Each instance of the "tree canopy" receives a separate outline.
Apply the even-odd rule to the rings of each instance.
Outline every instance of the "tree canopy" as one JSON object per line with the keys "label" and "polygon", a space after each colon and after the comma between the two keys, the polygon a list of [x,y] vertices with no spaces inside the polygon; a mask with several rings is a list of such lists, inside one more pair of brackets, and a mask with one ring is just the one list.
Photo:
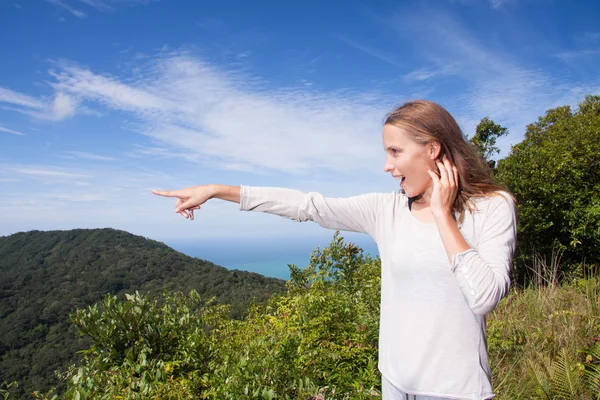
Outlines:
{"label": "tree canopy", "polygon": [[477,126],[474,135],[469,139],[470,143],[474,146],[482,158],[488,165],[494,171],[496,163],[492,158],[493,155],[499,154],[500,150],[496,145],[497,138],[504,136],[508,134],[508,129],[501,126],[502,125],[497,124],[488,117],[484,117]]}
{"label": "tree canopy", "polygon": [[536,253],[548,259],[565,251],[562,260],[564,265],[582,263],[599,264],[600,257],[600,96],[587,96],[575,112],[568,106],[562,106],[547,111],[538,121],[527,126],[524,140],[513,146],[510,155],[499,161],[496,176],[515,195],[518,202],[518,224],[519,240],[518,247],[521,261],[529,259]]}

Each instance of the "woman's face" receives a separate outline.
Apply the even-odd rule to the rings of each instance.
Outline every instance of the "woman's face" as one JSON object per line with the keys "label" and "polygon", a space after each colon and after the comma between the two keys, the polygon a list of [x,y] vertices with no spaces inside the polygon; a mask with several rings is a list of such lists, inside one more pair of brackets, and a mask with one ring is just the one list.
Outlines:
{"label": "woman's face", "polygon": [[439,144],[434,142],[423,145],[416,142],[406,133],[404,129],[391,125],[384,125],[382,136],[384,148],[386,152],[386,160],[384,168],[384,172],[390,172],[392,176],[401,181],[400,186],[408,197],[414,197],[423,193],[433,188],[432,179],[427,170],[438,171],[435,160],[439,152]]}

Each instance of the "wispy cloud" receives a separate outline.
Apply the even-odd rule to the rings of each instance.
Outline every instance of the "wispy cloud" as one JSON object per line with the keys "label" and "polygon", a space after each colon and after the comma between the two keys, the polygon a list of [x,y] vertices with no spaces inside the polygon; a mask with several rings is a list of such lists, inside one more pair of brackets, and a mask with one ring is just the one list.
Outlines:
{"label": "wispy cloud", "polygon": [[581,100],[584,94],[598,92],[600,88],[600,81],[580,82],[567,81],[561,76],[554,76],[549,72],[542,69],[533,69],[523,66],[515,56],[489,46],[452,15],[440,9],[431,7],[418,10],[409,15],[398,13],[390,21],[389,26],[403,36],[416,38],[415,47],[421,50],[421,55],[440,69],[445,68],[445,76],[457,85],[456,77],[467,87],[441,100],[462,123],[467,134],[473,131],[476,123],[484,116],[489,116],[511,130],[511,137],[502,139],[502,155],[506,155],[510,145],[520,141],[526,125],[534,121],[548,109],[565,104],[572,104]]}
{"label": "wispy cloud", "polygon": [[[17,174],[46,178],[44,177],[67,178],[75,178],[79,179],[88,177],[84,175],[78,173],[66,172],[62,171],[58,169],[52,169],[29,167],[8,167],[3,169],[5,171],[12,172]],[[1,167],[0,171],[2,171]]]}
{"label": "wispy cloud", "polygon": [[115,159],[114,157],[104,156],[98,155],[93,153],[80,151],[69,151],[66,153],[73,157],[81,159],[91,160],[96,161],[114,161]]}
{"label": "wispy cloud", "polygon": [[600,54],[600,49],[582,49],[584,50],[571,51],[559,53],[555,55],[558,58],[562,59],[566,61],[572,59],[581,57],[597,55]]}
{"label": "wispy cloud", "polygon": [[359,43],[348,38],[342,35],[336,35],[337,38],[347,44],[354,48],[363,52],[369,55],[379,59],[387,63],[395,66],[401,68],[405,68],[405,66],[397,62],[391,58],[391,56],[384,54],[384,53],[373,48]]}
{"label": "wispy cloud", "polygon": [[515,3],[515,0],[489,0],[490,5],[493,9],[497,9],[496,10],[507,6],[512,5]]}
{"label": "wispy cloud", "polygon": [[[118,7],[126,5],[132,6],[130,5],[148,4],[153,0],[75,0],[98,11],[106,13],[115,11]],[[83,11],[70,5],[69,3],[63,0],[44,0],[47,2],[55,6],[66,10],[76,17],[81,18],[87,17],[87,14]],[[64,21],[64,19],[60,19],[58,20]]]}
{"label": "wispy cloud", "polygon": [[103,1],[99,0],[78,0],[81,2],[100,11],[105,12],[109,12],[114,10],[114,8],[110,5]]}
{"label": "wispy cloud", "polygon": [[454,73],[456,66],[455,64],[450,64],[437,67],[420,68],[409,73],[404,75],[404,79],[409,82],[416,81],[422,81],[431,79],[436,77],[449,75]]}
{"label": "wispy cloud", "polygon": [[0,132],[3,132],[15,135],[24,135],[26,134],[17,131],[6,128],[0,126]]}
{"label": "wispy cloud", "polygon": [[0,87],[0,102],[8,103],[29,108],[40,109],[44,108],[44,103],[30,96],[20,93],[14,91],[9,89]]}
{"label": "wispy cloud", "polygon": [[8,103],[17,107],[2,107],[29,115],[38,119],[49,120],[61,120],[69,118],[75,114],[77,106],[77,100],[61,91],[56,91],[53,100],[45,98],[38,99],[9,89],[0,87],[0,103]]}
{"label": "wispy cloud", "polygon": [[342,171],[356,170],[370,164],[381,155],[378,127],[382,116],[390,105],[375,104],[376,96],[355,96],[349,91],[322,93],[304,87],[266,91],[258,85],[257,80],[237,72],[217,67],[189,54],[178,53],[160,56],[146,75],[126,83],[115,76],[103,75],[70,63],[62,63],[59,70],[50,72],[56,81],[52,85],[56,91],[85,104],[105,107],[129,113],[140,121],[131,128],[155,140],[169,154],[220,168],[238,170],[268,170],[298,173],[310,171],[317,166]]}
{"label": "wispy cloud", "polygon": [[57,7],[62,8],[68,11],[73,15],[79,18],[85,18],[86,14],[82,11],[75,8],[60,0],[44,0],[47,2]]}

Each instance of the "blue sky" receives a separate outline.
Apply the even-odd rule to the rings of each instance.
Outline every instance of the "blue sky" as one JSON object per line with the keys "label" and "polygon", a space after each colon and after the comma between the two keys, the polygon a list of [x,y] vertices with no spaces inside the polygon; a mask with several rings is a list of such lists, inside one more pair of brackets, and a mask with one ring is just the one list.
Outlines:
{"label": "blue sky", "polygon": [[282,186],[334,196],[397,190],[397,182],[383,173],[384,152],[381,143],[381,122],[386,112],[407,99],[426,98],[441,103],[455,116],[468,136],[484,115],[509,128],[510,136],[499,141],[503,157],[522,137],[526,126],[551,107],[567,104],[576,105],[587,94],[600,93],[600,1],[501,0],[409,1],[249,1],[17,0],[0,2],[0,195],[0,235],[29,230],[114,227],[160,240],[257,237],[299,237],[323,234],[318,227],[253,213],[238,213],[236,205],[212,200],[192,223],[173,213],[173,201],[151,196],[150,189],[173,189],[206,183]]}

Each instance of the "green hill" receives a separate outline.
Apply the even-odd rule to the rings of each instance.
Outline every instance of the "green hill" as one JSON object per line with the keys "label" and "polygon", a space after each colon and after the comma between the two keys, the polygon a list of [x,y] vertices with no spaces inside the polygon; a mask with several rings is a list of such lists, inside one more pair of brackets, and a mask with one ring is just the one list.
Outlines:
{"label": "green hill", "polygon": [[0,381],[20,381],[19,395],[35,390],[43,390],[59,384],[52,371],[64,368],[74,361],[73,354],[89,344],[77,336],[75,328],[69,320],[69,314],[73,309],[100,302],[107,293],[119,295],[136,291],[158,294],[165,290],[189,292],[193,288],[204,298],[216,297],[217,302],[231,304],[231,317],[241,317],[252,300],[263,301],[275,293],[284,291],[284,281],[248,272],[227,270],[210,262],[184,255],[159,242],[114,229],[100,229],[84,230],[79,229],[67,231],[33,231],[0,237],[0,363]]}

